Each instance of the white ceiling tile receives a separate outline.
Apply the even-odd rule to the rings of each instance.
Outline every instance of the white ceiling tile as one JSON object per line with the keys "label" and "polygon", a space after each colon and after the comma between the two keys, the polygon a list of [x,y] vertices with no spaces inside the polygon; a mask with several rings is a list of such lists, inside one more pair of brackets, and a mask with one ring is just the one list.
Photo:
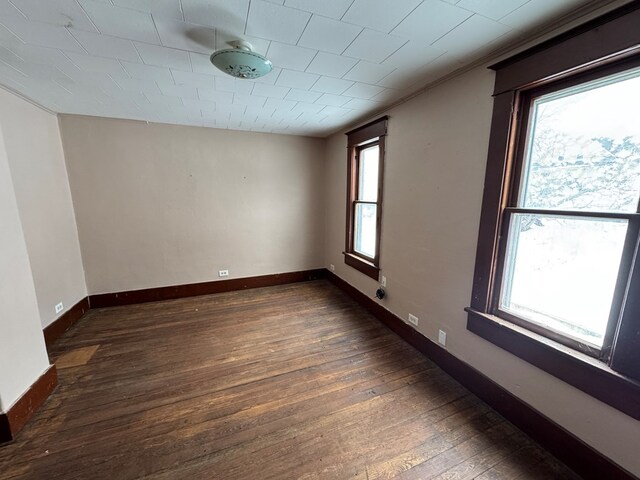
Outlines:
{"label": "white ceiling tile", "polygon": [[420,80],[424,74],[424,68],[417,68],[410,66],[405,67],[400,67],[390,74],[377,82],[375,83],[381,86],[394,88],[405,89],[410,87]]}
{"label": "white ceiling tile", "polygon": [[214,29],[180,21],[168,19],[155,19],[155,24],[163,46],[205,54],[210,54],[215,50],[216,34]]}
{"label": "white ceiling tile", "polygon": [[441,49],[435,48],[426,43],[415,40],[411,40],[395,52],[386,59],[382,64],[398,67],[415,67],[418,65],[424,65],[434,60],[442,55],[446,52]]}
{"label": "white ceiling tile", "polygon": [[13,0],[12,3],[31,20],[43,22],[63,27],[67,27],[82,30],[97,32],[96,28],[75,0],[48,0],[43,2],[42,0]]}
{"label": "white ceiling tile", "polygon": [[250,7],[246,31],[247,34],[258,37],[290,44],[296,44],[309,20],[310,14],[306,12],[267,2],[260,0],[252,0]]}
{"label": "white ceiling tile", "polygon": [[391,9],[388,0],[355,0],[347,12],[342,19],[344,21],[370,28],[383,32],[389,32],[395,27],[412,11],[420,4],[422,0],[394,0]]}
{"label": "white ceiling tile", "polygon": [[75,72],[64,72],[77,83],[100,88],[112,89],[116,85],[111,75],[106,73],[80,70],[76,70]]}
{"label": "white ceiling tile", "polygon": [[361,59],[376,63],[380,63],[396,51],[406,43],[407,39],[405,38],[378,32],[366,28],[353,42],[345,51],[344,55]]}
{"label": "white ceiling tile", "polygon": [[161,67],[122,61],[122,64],[131,77],[143,79],[148,79],[162,82],[165,84],[173,83],[173,79],[168,68]]}
{"label": "white ceiling tile", "polygon": [[340,94],[346,90],[354,84],[354,82],[346,80],[323,76],[309,89],[315,91],[326,93],[336,94]]}
{"label": "white ceiling tile", "polygon": [[311,113],[317,113],[323,109],[325,105],[316,104],[312,104],[304,102],[299,102],[292,110],[293,113],[298,113],[302,112]]}
{"label": "white ceiling tile", "polygon": [[132,42],[128,40],[88,32],[78,31],[73,31],[72,33],[78,42],[91,54],[105,57],[109,57],[134,62],[141,62],[140,57]]}
{"label": "white ceiling tile", "polygon": [[61,65],[65,67],[73,64],[63,55],[61,51],[56,49],[29,45],[20,43],[7,46],[10,50],[24,60],[28,62],[44,64],[55,66],[57,67]]}
{"label": "white ceiling tile", "polygon": [[519,8],[507,15],[501,18],[500,22],[513,28],[522,29],[536,27],[559,16],[564,15],[583,2],[580,0],[566,0],[562,2],[555,0],[530,0]]}
{"label": "white ceiling tile", "polygon": [[286,0],[284,5],[291,7],[307,11],[319,15],[340,20],[349,7],[353,0]]}
{"label": "white ceiling tile", "polygon": [[160,90],[162,94],[167,96],[194,99],[198,99],[197,91],[195,87],[181,85],[169,84],[163,84],[159,82],[158,85]]}
{"label": "white ceiling tile", "polygon": [[344,79],[356,81],[365,83],[374,84],[378,82],[389,74],[396,68],[390,65],[384,65],[361,61],[343,77]]}
{"label": "white ceiling tile", "polygon": [[265,108],[272,108],[280,110],[291,110],[297,103],[296,101],[273,98],[268,98],[265,104]]}
{"label": "white ceiling tile", "polygon": [[324,52],[318,52],[318,53],[306,70],[306,72],[340,78],[348,71],[359,61],[359,60]]}
{"label": "white ceiling tile", "polygon": [[115,82],[124,90],[135,92],[141,92],[145,94],[154,95],[160,95],[160,91],[157,85],[154,81],[146,79],[131,78],[129,77],[112,76]]}
{"label": "white ceiling tile", "polygon": [[351,98],[338,95],[324,93],[319,99],[317,99],[315,103],[326,106],[334,106],[339,107],[343,105],[348,102]]}
{"label": "white ceiling tile", "polygon": [[171,70],[176,85],[182,85],[203,88],[215,88],[215,75],[210,75],[183,71],[181,70],[175,70]]}
{"label": "white ceiling tile", "polygon": [[414,39],[418,39],[424,42],[431,43],[435,41],[442,36],[470,17],[474,13],[443,2],[439,0],[426,0],[404,19],[396,28],[392,30],[393,34],[404,36]]}
{"label": "white ceiling tile", "polygon": [[320,121],[326,117],[326,115],[319,112],[303,112],[298,118],[299,121],[303,122],[316,123]]}
{"label": "white ceiling tile", "polygon": [[205,54],[201,54],[193,52],[189,52],[189,54],[193,72],[197,73],[213,75],[219,72],[212,64],[210,60],[210,55]]}
{"label": "white ceiling tile", "polygon": [[185,107],[192,109],[198,109],[206,111],[215,111],[215,105],[216,105],[215,101],[203,100],[199,99],[183,98],[182,102]]}
{"label": "white ceiling tile", "polygon": [[321,93],[307,91],[307,90],[292,89],[286,96],[285,99],[295,101],[303,102],[312,103],[320,97]]}
{"label": "white ceiling tile", "polygon": [[250,0],[181,0],[184,14],[184,19],[188,22],[209,26],[218,29],[225,30],[230,33],[243,33],[245,29],[247,16]]}
{"label": "white ceiling tile", "polygon": [[29,21],[15,17],[13,18],[2,18],[0,21],[8,30],[20,39],[23,43],[53,48],[58,48],[66,50],[82,52],[84,51],[68,30],[62,27],[40,22]]}
{"label": "white ceiling tile", "polygon": [[356,110],[367,111],[376,108],[380,108],[381,103],[370,100],[353,98],[347,103],[342,107]]}
{"label": "white ceiling tile", "polygon": [[360,83],[356,83],[342,94],[346,96],[364,99],[371,99],[379,94],[385,90],[385,89],[379,86],[372,85]]}
{"label": "white ceiling tile", "polygon": [[165,18],[177,20],[184,20],[180,5],[180,0],[112,0],[114,5],[128,8],[152,14],[156,18]]}
{"label": "white ceiling tile", "polygon": [[271,42],[269,49],[266,56],[275,66],[283,68],[304,71],[318,52],[316,50],[275,42]]}
{"label": "white ceiling tile", "polygon": [[16,35],[1,24],[2,21],[6,22],[5,18],[22,18],[21,14],[20,16],[4,17],[0,17],[0,43],[3,45],[8,46],[16,44],[25,44]]}
{"label": "white ceiling tile", "polygon": [[0,0],[0,18],[8,18],[15,17],[23,19],[27,17],[11,3],[7,0]]}
{"label": "white ceiling tile", "polygon": [[174,111],[183,107],[180,97],[176,96],[166,95],[160,93],[156,94],[146,93],[145,94],[152,106],[156,109],[168,109]]}
{"label": "white ceiling tile", "polygon": [[200,100],[207,101],[215,102],[216,105],[221,104],[231,104],[233,99],[233,95],[227,92],[216,91],[212,89],[208,89],[198,88],[198,95]]}
{"label": "white ceiling tile", "polygon": [[252,94],[253,95],[264,97],[270,97],[279,99],[283,99],[286,95],[289,92],[290,88],[281,86],[264,84],[255,84],[253,89]]}
{"label": "white ceiling tile", "polygon": [[234,104],[250,106],[255,107],[263,107],[266,101],[266,97],[258,97],[253,95],[234,93],[233,96],[233,102]]}
{"label": "white ceiling tile", "polygon": [[160,66],[182,70],[191,71],[191,62],[189,57],[189,53],[184,51],[160,46],[138,42],[134,42],[134,44],[145,64]]}
{"label": "white ceiling tile", "polygon": [[118,60],[112,58],[100,57],[99,56],[83,54],[75,52],[67,52],[66,55],[76,66],[83,70],[93,71],[102,73],[126,75],[126,72]]}
{"label": "white ceiling tile", "polygon": [[226,92],[238,93],[243,94],[251,94],[252,91],[255,84],[244,80],[234,78],[230,76],[216,76],[215,79],[215,86],[216,90]]}
{"label": "white ceiling tile", "polygon": [[298,45],[332,53],[341,54],[351,43],[363,29],[360,27],[331,19],[317,15],[313,15],[299,41]]}
{"label": "white ceiling tile", "polygon": [[[511,31],[511,27],[502,24],[479,15],[475,15],[470,18],[442,37],[432,45],[435,48],[445,50],[458,56],[462,56],[467,52],[476,50],[483,47]],[[475,45],[470,46],[468,39],[473,37]]]}
{"label": "white ceiling tile", "polygon": [[151,43],[159,43],[157,32],[150,14],[149,13],[132,10],[96,2],[92,0],[77,0],[89,17],[98,28],[101,33],[127,39],[136,40]]}
{"label": "white ceiling tile", "polygon": [[512,12],[529,1],[530,0],[462,0],[457,3],[457,6],[471,11],[492,19],[497,20]]}
{"label": "white ceiling tile", "polygon": [[216,113],[223,115],[238,115],[238,114],[242,115],[246,109],[246,105],[234,104],[221,104],[216,106]]}
{"label": "white ceiling tile", "polygon": [[307,89],[313,85],[318,80],[319,76],[315,74],[306,73],[290,70],[283,69],[275,84],[278,85],[300,89]]}
{"label": "white ceiling tile", "polygon": [[349,114],[353,112],[353,110],[340,107],[331,106],[327,106],[323,109],[322,109],[320,113],[328,116],[335,117],[341,117],[345,115]]}

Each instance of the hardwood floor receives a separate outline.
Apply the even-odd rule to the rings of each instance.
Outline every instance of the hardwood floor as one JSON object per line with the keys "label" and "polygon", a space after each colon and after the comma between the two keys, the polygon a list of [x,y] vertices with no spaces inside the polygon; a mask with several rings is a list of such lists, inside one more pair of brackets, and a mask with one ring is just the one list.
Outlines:
{"label": "hardwood floor", "polygon": [[52,359],[60,359],[60,387],[14,443],[0,447],[0,479],[60,479],[354,479],[575,479],[574,474],[325,280],[110,309],[92,310],[55,345]]}

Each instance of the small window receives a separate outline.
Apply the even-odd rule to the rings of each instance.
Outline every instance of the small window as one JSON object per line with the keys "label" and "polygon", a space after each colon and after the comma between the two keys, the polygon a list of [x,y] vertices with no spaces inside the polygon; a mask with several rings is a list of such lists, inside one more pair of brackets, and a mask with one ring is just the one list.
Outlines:
{"label": "small window", "polygon": [[384,141],[387,119],[385,117],[348,133],[348,180],[347,203],[347,236],[345,254],[345,262],[365,274],[377,280],[379,272],[381,214],[382,204],[382,188]]}

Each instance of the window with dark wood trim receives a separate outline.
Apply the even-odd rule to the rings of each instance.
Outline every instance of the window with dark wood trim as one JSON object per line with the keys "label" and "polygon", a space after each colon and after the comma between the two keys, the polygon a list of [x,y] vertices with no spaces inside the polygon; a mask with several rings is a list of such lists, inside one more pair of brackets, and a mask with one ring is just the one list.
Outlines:
{"label": "window with dark wood trim", "polygon": [[388,117],[385,116],[347,133],[348,144],[347,214],[345,258],[345,263],[378,281],[379,273],[381,220],[382,216],[382,196],[385,142]]}
{"label": "window with dark wood trim", "polygon": [[[567,114],[583,95],[597,96],[640,75],[640,4],[636,1],[491,67],[496,73],[493,115],[471,303],[468,312],[467,329],[636,419],[640,419],[640,190],[640,138],[619,139],[597,134],[598,127],[605,132],[607,119],[600,118],[581,128],[582,117],[574,120],[576,125],[569,125]],[[595,133],[581,142],[558,136],[555,130],[545,137],[544,126],[549,124],[560,130],[580,128]],[[572,272],[575,283],[571,285],[565,266],[558,264],[566,259],[579,267]],[[629,108],[630,97],[618,97],[619,109]],[[590,278],[598,288],[576,288]],[[584,256],[577,260],[562,253],[570,250]],[[592,186],[589,175],[606,180]],[[571,242],[582,245],[577,249],[562,247]],[[638,95],[637,86],[629,95]],[[566,302],[558,292],[566,292]]]}

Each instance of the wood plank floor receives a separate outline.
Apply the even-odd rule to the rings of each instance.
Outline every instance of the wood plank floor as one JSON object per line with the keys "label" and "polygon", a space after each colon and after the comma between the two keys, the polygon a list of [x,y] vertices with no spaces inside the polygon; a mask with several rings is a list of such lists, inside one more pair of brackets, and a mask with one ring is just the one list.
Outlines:
{"label": "wood plank floor", "polygon": [[313,282],[92,311],[57,343],[52,359],[64,358],[59,371],[60,387],[14,443],[0,447],[0,479],[47,479],[316,479],[576,479],[573,473],[326,281]]}

